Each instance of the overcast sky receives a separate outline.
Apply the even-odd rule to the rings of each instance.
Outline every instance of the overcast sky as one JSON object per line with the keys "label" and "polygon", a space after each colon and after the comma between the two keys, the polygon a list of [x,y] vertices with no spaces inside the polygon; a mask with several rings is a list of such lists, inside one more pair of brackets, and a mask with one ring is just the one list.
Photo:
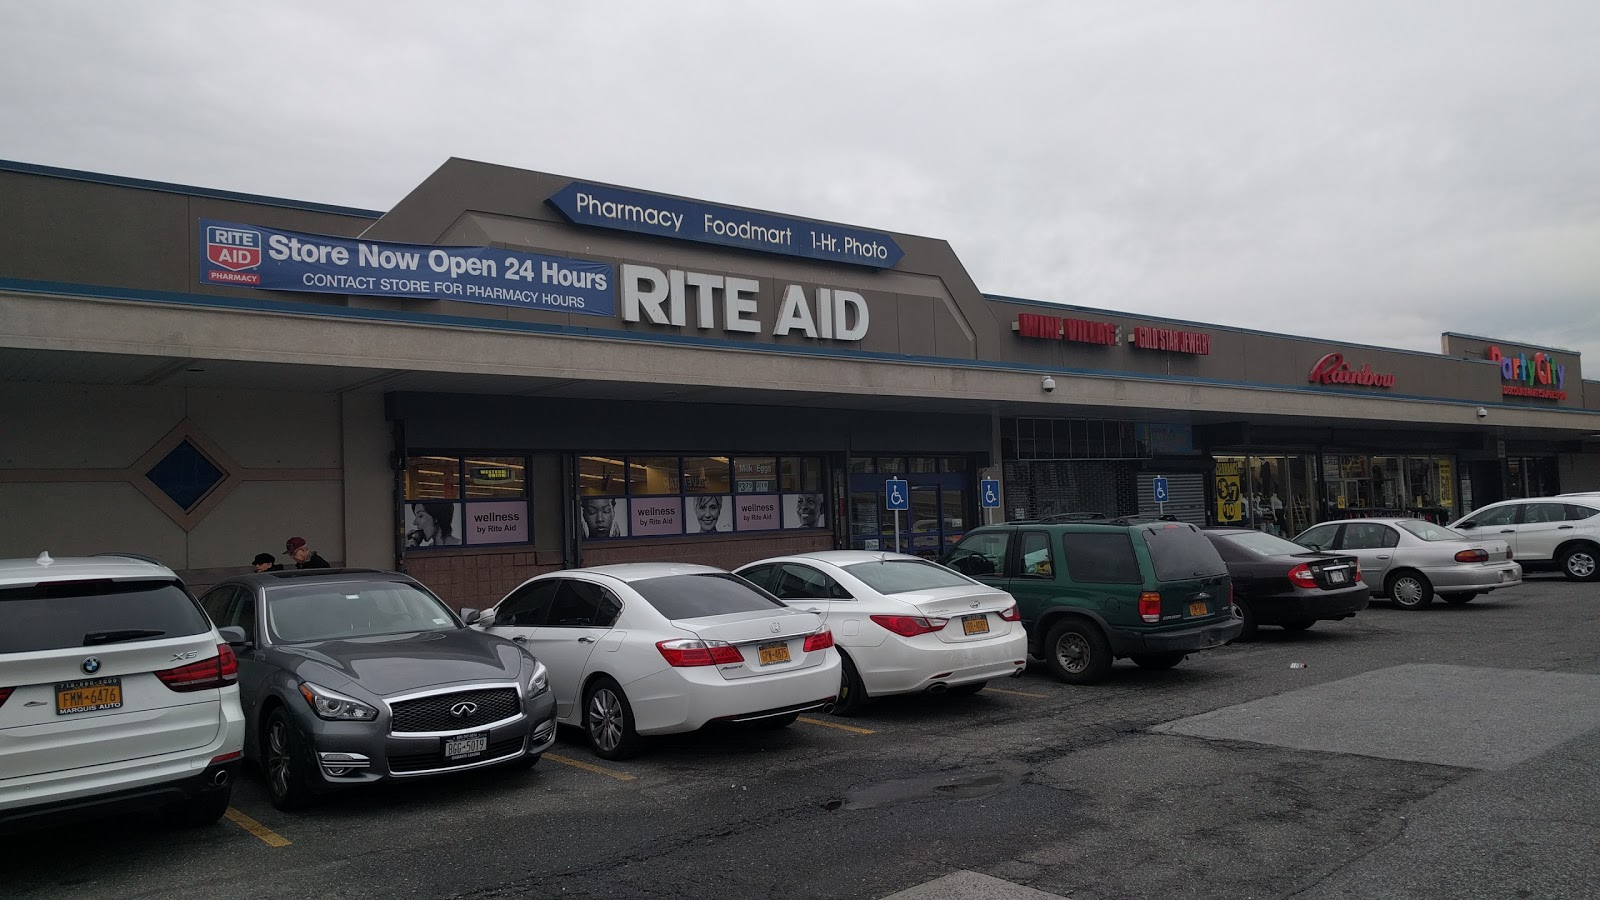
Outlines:
{"label": "overcast sky", "polygon": [[948,240],[984,291],[1423,350],[1438,350],[1441,331],[1460,331],[1600,353],[1600,2],[1104,2],[509,3],[193,2],[97,3],[0,1],[0,159],[385,210],[451,155]]}

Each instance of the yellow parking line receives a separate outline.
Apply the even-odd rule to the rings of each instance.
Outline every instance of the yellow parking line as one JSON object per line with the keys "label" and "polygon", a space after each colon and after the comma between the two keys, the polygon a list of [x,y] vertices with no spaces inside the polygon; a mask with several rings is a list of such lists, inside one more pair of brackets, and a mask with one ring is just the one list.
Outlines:
{"label": "yellow parking line", "polygon": [[620,781],[630,781],[637,780],[637,776],[631,774],[610,770],[593,764],[546,752],[542,758],[569,766],[616,779]]}
{"label": "yellow parking line", "polygon": [[1028,697],[1033,698],[1046,698],[1050,695],[990,687],[986,687],[984,692]]}
{"label": "yellow parking line", "polygon": [[261,840],[270,847],[279,848],[291,845],[292,842],[236,809],[229,807],[225,812],[225,816],[246,831]]}
{"label": "yellow parking line", "polygon": [[798,717],[799,722],[826,727],[832,728],[853,733],[866,735],[875,734],[876,732],[872,730],[855,726],[847,725],[809,717]]}

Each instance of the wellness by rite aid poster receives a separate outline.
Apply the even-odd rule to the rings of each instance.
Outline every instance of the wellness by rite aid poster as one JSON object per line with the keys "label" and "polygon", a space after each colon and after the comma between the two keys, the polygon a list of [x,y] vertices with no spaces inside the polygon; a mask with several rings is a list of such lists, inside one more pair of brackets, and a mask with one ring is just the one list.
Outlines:
{"label": "wellness by rite aid poster", "polygon": [[609,264],[492,248],[415,245],[340,238],[204,219],[200,221],[200,281],[205,284],[230,285],[267,290],[450,300],[611,317],[615,315],[614,268]]}

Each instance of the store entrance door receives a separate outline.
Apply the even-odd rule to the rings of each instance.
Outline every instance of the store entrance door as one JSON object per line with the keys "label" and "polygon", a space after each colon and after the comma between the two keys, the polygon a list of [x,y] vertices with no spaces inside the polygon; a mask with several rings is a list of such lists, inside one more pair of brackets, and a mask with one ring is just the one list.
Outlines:
{"label": "store entrance door", "polygon": [[927,473],[903,473],[899,474],[851,474],[850,479],[851,549],[894,551],[895,544],[895,514],[884,508],[884,485],[890,477],[907,479],[911,486],[910,509],[900,514],[900,551],[932,559],[941,556],[945,550],[955,545],[965,533],[969,516],[967,505],[972,497],[969,477],[961,474]]}

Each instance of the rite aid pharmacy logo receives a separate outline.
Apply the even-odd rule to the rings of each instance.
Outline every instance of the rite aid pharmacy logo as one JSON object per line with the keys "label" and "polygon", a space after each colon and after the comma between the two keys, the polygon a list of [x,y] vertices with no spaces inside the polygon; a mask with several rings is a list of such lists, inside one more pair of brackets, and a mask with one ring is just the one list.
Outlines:
{"label": "rite aid pharmacy logo", "polygon": [[255,285],[261,283],[259,274],[247,271],[259,267],[262,261],[263,235],[258,230],[219,226],[207,226],[205,243],[207,260],[211,265],[206,274],[208,281],[235,284]]}
{"label": "rite aid pharmacy logo", "polygon": [[81,667],[82,671],[87,674],[95,674],[101,667],[101,663],[99,659],[95,657],[89,657],[82,662]]}

